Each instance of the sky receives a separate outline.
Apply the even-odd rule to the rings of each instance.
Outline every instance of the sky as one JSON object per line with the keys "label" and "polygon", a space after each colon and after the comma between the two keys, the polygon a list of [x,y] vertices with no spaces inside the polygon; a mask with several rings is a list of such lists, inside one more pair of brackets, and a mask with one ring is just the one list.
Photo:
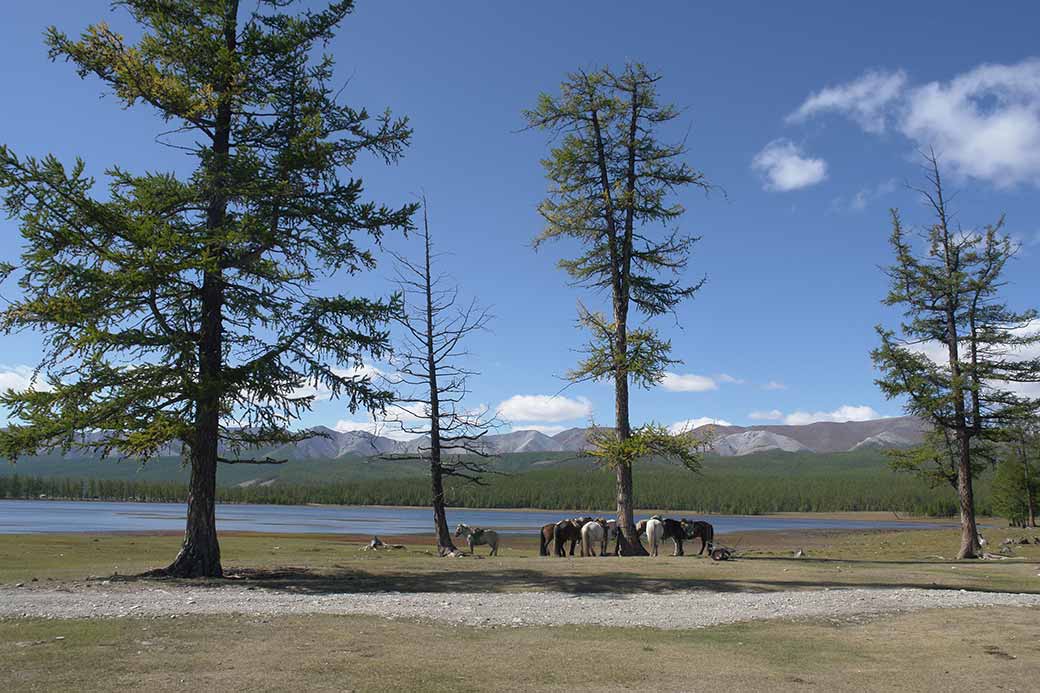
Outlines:
{"label": "sky", "polygon": [[[878,344],[874,325],[897,326],[900,313],[881,304],[887,283],[880,268],[891,262],[889,208],[897,207],[910,226],[928,224],[928,214],[908,186],[921,182],[919,149],[933,147],[943,160],[959,223],[970,229],[994,222],[1002,213],[1021,250],[1007,272],[1006,296],[1014,309],[1038,305],[1040,239],[1040,61],[1035,40],[1040,4],[1019,1],[987,6],[965,2],[800,3],[796,13],[785,3],[654,3],[633,11],[631,3],[598,1],[512,3],[361,0],[327,50],[336,60],[345,103],[408,116],[414,129],[413,143],[397,166],[363,158],[350,174],[363,178],[370,199],[400,205],[424,191],[443,270],[494,314],[489,330],[472,338],[472,403],[493,407],[514,429],[556,430],[614,420],[610,383],[567,384],[562,376],[575,364],[583,338],[575,325],[577,302],[599,307],[604,298],[570,285],[555,263],[574,249],[565,243],[531,247],[543,224],[536,209],[548,189],[540,163],[550,148],[544,133],[525,131],[522,113],[543,92],[556,92],[567,71],[638,60],[661,74],[659,97],[683,110],[665,138],[687,137],[688,162],[719,188],[708,196],[692,189],[676,196],[686,208],[680,229],[701,237],[689,267],[689,279],[708,278],[697,297],[650,324],[671,340],[677,363],[656,389],[632,391],[633,423],[725,422],[738,425],[857,420],[902,414],[902,403],[880,395],[868,352]],[[0,30],[0,141],[20,155],[82,157],[100,182],[113,163],[132,171],[189,170],[185,156],[154,142],[163,125],[148,108],[123,109],[92,79],[81,80],[69,64],[48,61],[41,33],[51,23],[73,35],[100,18],[130,32],[126,12],[110,12],[108,0],[40,0],[8,6]],[[0,335],[0,386],[24,387],[41,354],[38,334]],[[369,430],[372,419],[322,394],[301,424]],[[339,291],[379,297],[393,291],[390,257],[369,276],[331,279]],[[17,222],[0,218],[0,259],[16,261],[20,244]],[[415,240],[393,237],[386,246],[409,255],[419,252]],[[0,286],[0,301],[15,294],[10,284]]]}

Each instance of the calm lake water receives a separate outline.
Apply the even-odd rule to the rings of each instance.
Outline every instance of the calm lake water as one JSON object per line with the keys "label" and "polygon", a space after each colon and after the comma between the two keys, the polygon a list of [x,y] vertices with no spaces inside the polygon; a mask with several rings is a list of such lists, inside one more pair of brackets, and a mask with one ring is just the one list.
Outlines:
{"label": "calm lake water", "polygon": [[[431,532],[432,514],[428,509],[348,506],[217,505],[218,528],[223,531],[249,531],[279,533],[330,533],[376,535],[418,534]],[[90,533],[141,531],[184,530],[186,505],[159,503],[0,500],[0,534],[85,532]],[[868,521],[833,519],[804,519],[771,517],[714,515],[707,518],[719,533],[761,530],[849,528],[917,528],[942,526],[894,521]],[[459,522],[509,533],[534,532],[544,524],[578,514],[573,511],[448,510],[448,519],[452,526]]]}

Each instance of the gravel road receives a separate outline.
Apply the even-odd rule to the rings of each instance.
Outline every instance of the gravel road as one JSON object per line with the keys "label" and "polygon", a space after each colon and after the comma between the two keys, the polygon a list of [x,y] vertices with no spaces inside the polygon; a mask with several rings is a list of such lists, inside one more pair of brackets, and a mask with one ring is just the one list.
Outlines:
{"label": "gravel road", "polygon": [[439,593],[343,593],[303,594],[276,590],[230,586],[208,587],[178,584],[111,583],[68,588],[0,587],[0,618],[66,618],[169,617],[203,614],[293,615],[306,614],[363,614],[399,619],[435,621],[477,626],[563,625],[567,624],[684,629],[763,619],[843,619],[924,609],[994,606],[1040,607],[1040,595],[917,589],[848,589],[799,591],[710,593],[702,591],[681,591],[665,593],[576,595],[562,592],[484,593],[443,592]]}

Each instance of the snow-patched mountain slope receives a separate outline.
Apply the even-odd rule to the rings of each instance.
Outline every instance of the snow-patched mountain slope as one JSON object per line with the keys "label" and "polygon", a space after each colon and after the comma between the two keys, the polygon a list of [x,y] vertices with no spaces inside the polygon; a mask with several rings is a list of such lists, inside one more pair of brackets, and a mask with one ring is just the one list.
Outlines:
{"label": "snow-patched mountain slope", "polygon": [[807,446],[789,437],[766,431],[756,430],[749,430],[723,436],[715,441],[713,445],[714,452],[721,456],[740,456],[772,450],[780,450],[786,452],[794,452],[810,450]]}

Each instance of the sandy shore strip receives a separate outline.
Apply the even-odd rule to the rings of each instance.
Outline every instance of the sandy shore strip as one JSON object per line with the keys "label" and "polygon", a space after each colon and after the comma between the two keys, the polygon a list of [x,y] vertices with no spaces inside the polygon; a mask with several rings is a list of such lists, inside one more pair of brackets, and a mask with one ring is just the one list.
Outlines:
{"label": "sandy shore strip", "polygon": [[302,594],[290,591],[259,588],[142,583],[83,584],[74,588],[0,588],[0,618],[151,618],[195,615],[236,614],[272,616],[314,614],[369,615],[397,619],[443,622],[471,626],[540,626],[585,625],[671,629],[693,629],[722,624],[771,619],[846,619],[927,609],[1002,606],[1040,608],[1040,595],[929,589],[833,589],[763,592],[727,592],[683,591],[664,593],[578,595],[564,592],[490,593],[472,592],[400,593],[330,593]]}

